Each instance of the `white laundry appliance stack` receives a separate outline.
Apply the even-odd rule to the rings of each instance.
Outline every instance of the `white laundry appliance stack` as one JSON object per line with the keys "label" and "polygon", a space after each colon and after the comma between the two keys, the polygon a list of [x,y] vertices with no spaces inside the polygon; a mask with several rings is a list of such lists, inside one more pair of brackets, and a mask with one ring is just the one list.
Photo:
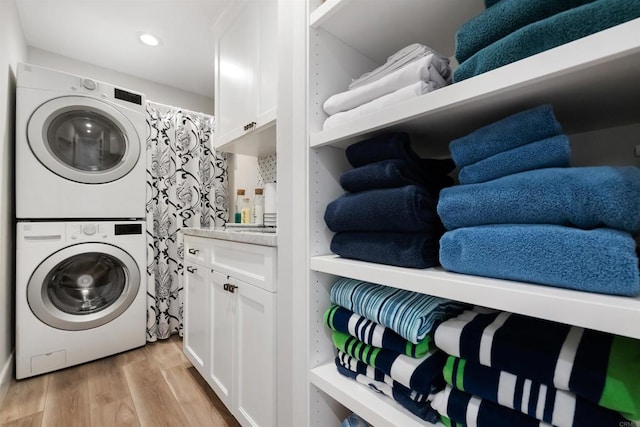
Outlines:
{"label": "white laundry appliance stack", "polygon": [[145,224],[146,116],[144,95],[95,80],[27,64],[19,64],[17,80],[15,169],[16,181],[16,377],[20,379],[82,363],[144,345],[146,322],[146,235]]}

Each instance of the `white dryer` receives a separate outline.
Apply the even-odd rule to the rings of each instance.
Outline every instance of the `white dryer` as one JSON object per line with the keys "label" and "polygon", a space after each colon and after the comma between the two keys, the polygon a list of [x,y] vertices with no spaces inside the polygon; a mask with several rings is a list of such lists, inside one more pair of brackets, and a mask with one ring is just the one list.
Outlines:
{"label": "white dryer", "polygon": [[18,222],[17,227],[16,284],[16,378],[21,379],[93,360],[144,345],[146,341],[146,234],[143,221],[83,221],[79,222]]}
{"label": "white dryer", "polygon": [[146,167],[145,151],[147,130],[145,96],[98,81],[27,64],[19,64],[17,75],[16,116],[16,215],[17,219],[76,218],[145,218]]}

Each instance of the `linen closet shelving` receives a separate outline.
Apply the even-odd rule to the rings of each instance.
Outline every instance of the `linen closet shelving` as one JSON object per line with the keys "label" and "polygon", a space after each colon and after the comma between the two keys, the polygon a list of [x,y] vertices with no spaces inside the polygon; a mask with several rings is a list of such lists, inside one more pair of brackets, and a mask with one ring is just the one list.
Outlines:
{"label": "linen closet shelving", "polygon": [[307,295],[309,426],[336,426],[351,410],[377,426],[429,426],[393,402],[338,374],[333,363],[334,351],[329,334],[322,321],[322,316],[329,303],[329,290],[337,276],[345,276],[489,307],[636,338],[640,338],[640,299],[593,294],[531,284],[451,273],[439,268],[415,270],[343,259],[331,254],[329,247],[332,234],[325,225],[323,216],[326,205],[344,192],[339,185],[339,174],[350,169],[343,149],[350,144],[387,130],[405,131],[411,133],[414,149],[424,156],[448,157],[448,141],[510,114],[544,103],[551,103],[564,130],[570,137],[574,165],[621,164],[640,165],[635,145],[640,143],[640,86],[637,81],[640,70],[640,18],[447,87],[337,128],[322,132],[322,124],[326,117],[321,105],[330,95],[345,90],[351,80],[383,63],[388,56],[410,43],[421,42],[448,56],[453,57],[455,34],[460,25],[484,10],[482,0],[328,0],[323,3],[311,0],[309,4],[308,65],[308,108],[309,114],[308,185],[309,277]]}

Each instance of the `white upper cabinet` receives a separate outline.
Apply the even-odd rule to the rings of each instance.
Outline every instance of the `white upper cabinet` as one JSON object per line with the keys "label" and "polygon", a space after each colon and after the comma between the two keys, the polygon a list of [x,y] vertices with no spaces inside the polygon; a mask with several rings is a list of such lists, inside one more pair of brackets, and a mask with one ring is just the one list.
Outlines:
{"label": "white upper cabinet", "polygon": [[275,152],[275,132],[277,77],[277,2],[273,0],[253,0],[234,2],[215,26],[216,35],[215,94],[215,104],[216,128],[214,139],[216,148],[222,151],[240,153],[250,155],[263,155]]}

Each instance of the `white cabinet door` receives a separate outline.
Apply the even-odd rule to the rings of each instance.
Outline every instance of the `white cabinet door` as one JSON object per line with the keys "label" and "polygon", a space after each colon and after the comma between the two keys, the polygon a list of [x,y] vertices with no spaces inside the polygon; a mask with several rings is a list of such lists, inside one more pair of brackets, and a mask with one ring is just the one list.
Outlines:
{"label": "white cabinet door", "polygon": [[230,283],[239,287],[235,291],[237,300],[236,305],[236,321],[235,328],[237,375],[234,385],[235,391],[234,415],[243,426],[276,427],[276,364],[275,293],[271,293],[234,278],[230,278]]}
{"label": "white cabinet door", "polygon": [[206,376],[206,366],[209,355],[210,317],[209,302],[208,269],[199,265],[186,260],[184,278],[185,296],[184,307],[185,319],[183,345],[183,349],[184,353],[201,375]]}
{"label": "white cabinet door", "polygon": [[247,2],[241,9],[231,24],[220,35],[217,44],[217,82],[216,89],[217,95],[216,106],[216,145],[223,143],[238,137],[245,133],[244,126],[256,119],[256,81],[259,71],[257,67],[258,14],[259,10],[252,2]]}
{"label": "white cabinet door", "polygon": [[277,82],[278,81],[277,70],[278,51],[277,48],[277,36],[278,27],[277,2],[272,0],[263,0],[259,2],[259,42],[258,56],[259,72],[258,106],[257,113],[257,126],[262,126],[276,118]]}
{"label": "white cabinet door", "polygon": [[209,384],[220,399],[229,409],[233,408],[232,396],[235,359],[234,349],[235,309],[236,302],[235,295],[224,288],[229,283],[227,276],[213,270],[210,277],[211,337],[211,355],[209,372],[206,377]]}

